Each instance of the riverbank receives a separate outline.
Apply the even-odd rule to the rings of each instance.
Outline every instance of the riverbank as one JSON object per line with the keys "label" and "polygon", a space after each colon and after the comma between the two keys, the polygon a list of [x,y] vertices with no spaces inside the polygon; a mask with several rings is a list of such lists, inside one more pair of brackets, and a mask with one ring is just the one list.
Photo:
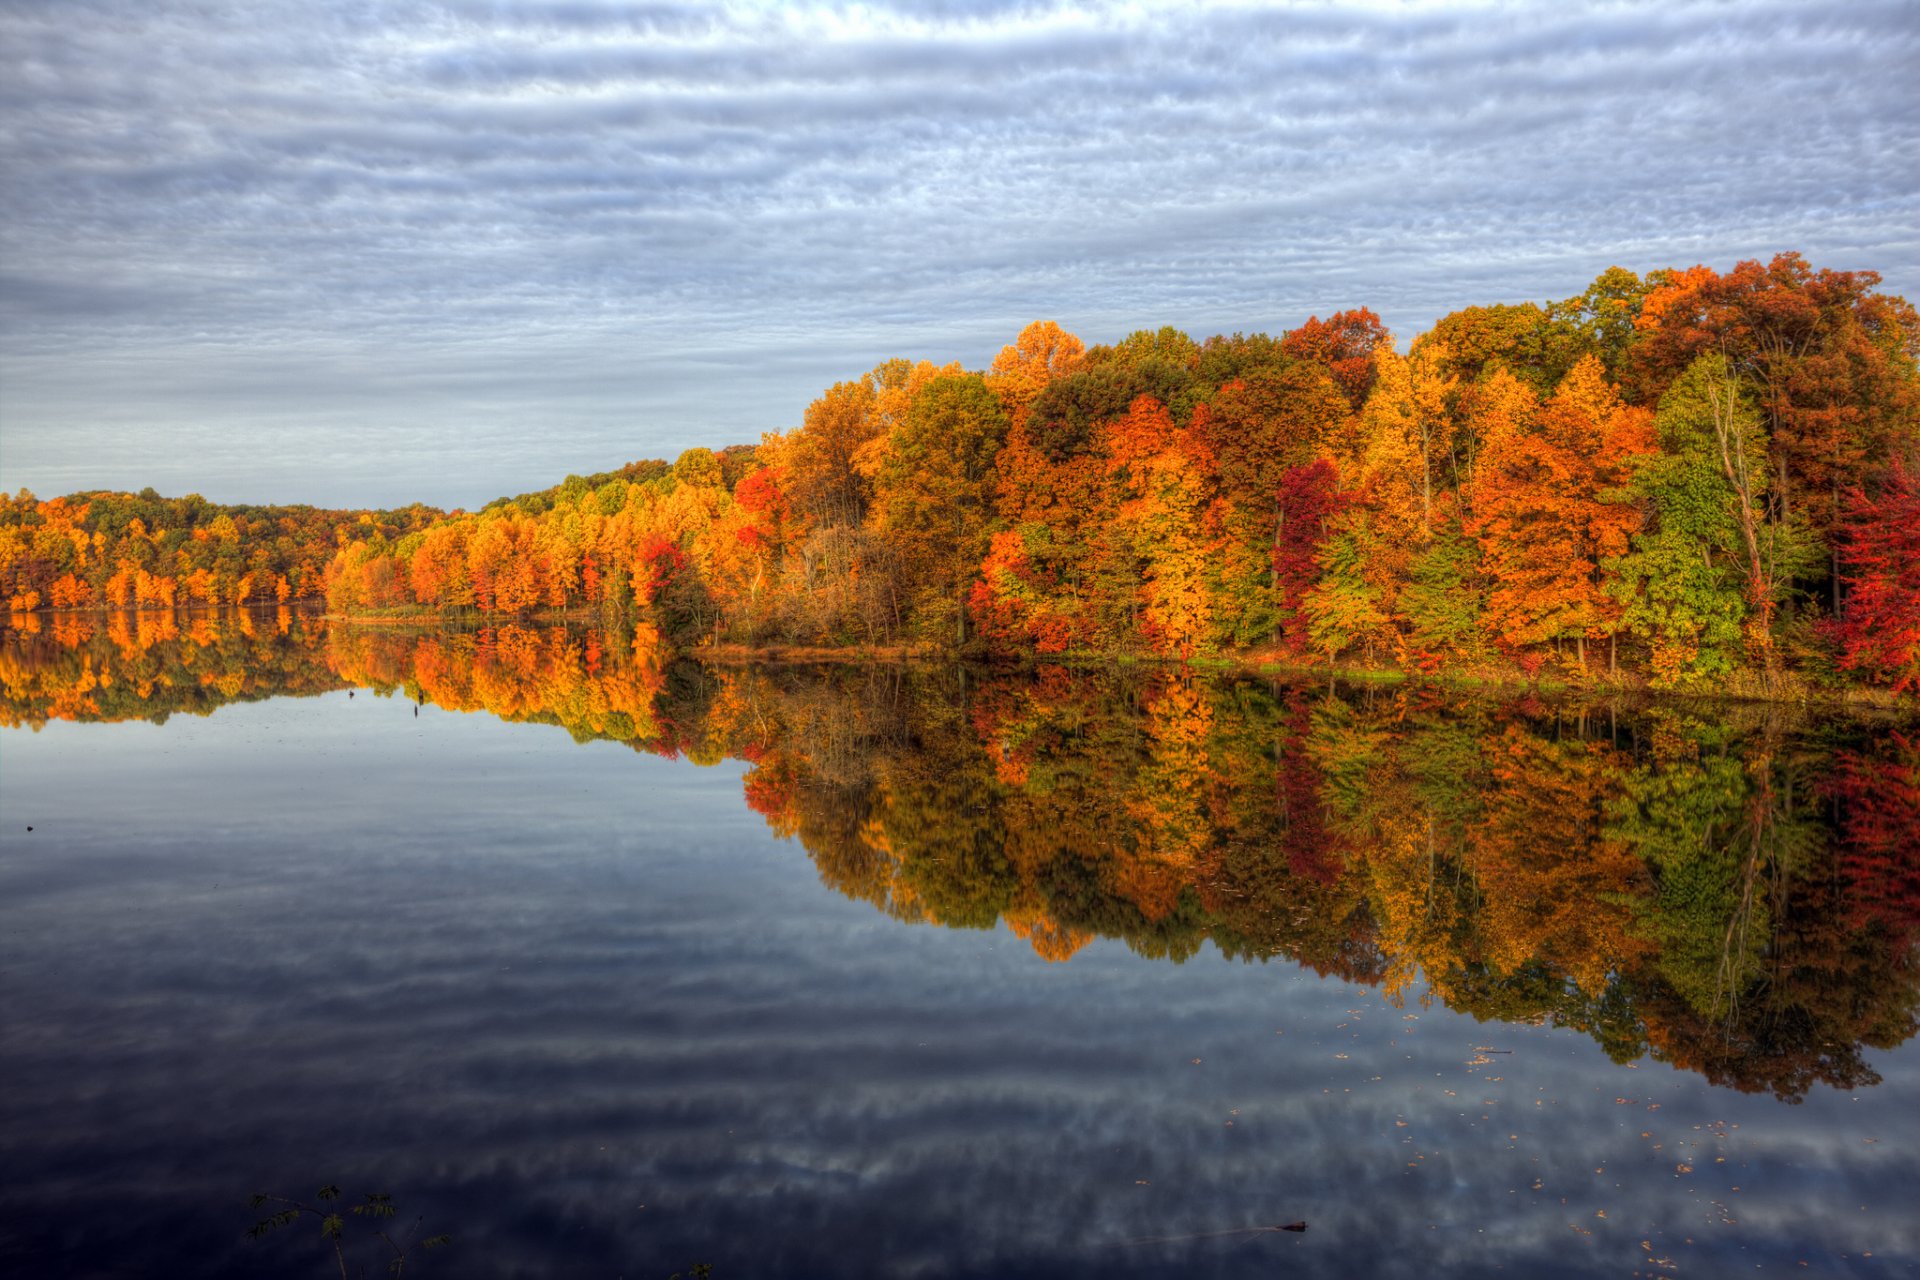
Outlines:
{"label": "riverbank", "polygon": [[[963,650],[926,642],[840,645],[754,644],[700,643],[685,651],[690,658],[717,665],[894,665],[941,662],[973,662],[1000,668],[1057,665],[1079,669],[1163,667],[1247,677],[1420,687],[1515,696],[1616,696],[1659,701],[1775,704],[1872,712],[1920,718],[1920,700],[1864,686],[1824,687],[1788,671],[1769,678],[1742,670],[1712,688],[1658,689],[1631,672],[1583,672],[1553,663],[1529,671],[1519,665],[1482,661],[1464,667],[1431,671],[1364,663],[1318,661],[1273,647],[1185,658],[1149,653],[1075,650],[1049,655]],[[438,628],[495,625],[505,620],[468,610],[457,614],[416,606],[368,613],[325,615],[329,620],[359,626]],[[598,612],[553,610],[513,620],[538,625],[599,625]]]}
{"label": "riverbank", "polygon": [[[1905,719],[1920,718],[1920,699],[1866,686],[1824,686],[1787,671],[1768,680],[1755,672],[1738,672],[1713,687],[1682,690],[1654,688],[1635,673],[1582,672],[1552,661],[1529,671],[1516,664],[1482,661],[1463,667],[1428,671],[1364,662],[1324,662],[1271,647],[1181,659],[1152,653],[1079,650],[1050,655],[992,652],[979,648],[958,652],[943,644],[904,642],[842,645],[774,644],[750,645],[727,642],[699,644],[685,650],[686,656],[715,665],[899,665],[959,661],[1005,669],[1055,665],[1079,669],[1175,668],[1243,677],[1428,688],[1509,696],[1610,697],[1677,703],[1750,703],[1878,713]],[[508,624],[592,627],[604,624],[597,609],[549,610],[508,618],[469,609],[453,611],[417,606],[348,613],[321,612],[315,600],[289,604],[136,610],[141,614],[218,614],[237,609],[255,614],[285,608],[310,618],[362,628],[423,631],[466,630]],[[126,611],[87,609],[39,610],[27,616],[33,619]],[[0,630],[21,630],[16,620],[0,614]]]}

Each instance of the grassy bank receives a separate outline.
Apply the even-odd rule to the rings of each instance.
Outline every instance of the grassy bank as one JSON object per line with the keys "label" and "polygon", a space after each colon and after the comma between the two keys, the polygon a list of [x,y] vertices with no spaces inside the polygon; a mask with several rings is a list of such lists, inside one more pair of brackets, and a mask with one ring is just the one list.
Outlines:
{"label": "grassy bank", "polygon": [[[1681,690],[1655,688],[1635,673],[1584,671],[1553,662],[1530,671],[1518,665],[1483,660],[1467,666],[1429,672],[1378,663],[1317,661],[1271,647],[1182,659],[1138,651],[1072,650],[1044,657],[922,642],[841,645],[700,643],[683,652],[700,661],[724,666],[905,664],[963,661],[1011,669],[1053,664],[1079,669],[1174,668],[1225,675],[1377,686],[1412,686],[1513,696],[1624,697],[1639,701],[1775,704],[1920,716],[1920,700],[1873,687],[1820,685],[1797,674],[1783,671],[1770,678],[1742,670],[1713,686]],[[357,626],[405,628],[469,628],[509,621],[539,625],[596,625],[603,620],[595,610],[542,611],[506,620],[470,609],[449,610],[409,606],[382,610],[325,615],[329,620]]]}

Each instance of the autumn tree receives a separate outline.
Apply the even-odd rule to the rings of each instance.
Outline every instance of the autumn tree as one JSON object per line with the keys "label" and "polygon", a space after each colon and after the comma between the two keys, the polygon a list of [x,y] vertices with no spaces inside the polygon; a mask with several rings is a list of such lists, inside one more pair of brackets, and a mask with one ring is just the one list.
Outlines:
{"label": "autumn tree", "polygon": [[1229,636],[1240,643],[1277,638],[1284,609],[1297,609],[1298,601],[1285,602],[1279,566],[1287,516],[1280,493],[1286,476],[1312,463],[1327,441],[1334,437],[1350,412],[1344,394],[1325,369],[1287,356],[1276,363],[1240,364],[1241,372],[1218,388],[1203,414],[1195,414],[1194,427],[1214,460],[1223,505],[1220,515],[1227,542],[1223,548],[1221,608]]}
{"label": "autumn tree", "polygon": [[1078,337],[1063,330],[1054,321],[1037,321],[1024,328],[1014,343],[1003,348],[996,356],[986,377],[986,384],[1000,399],[1010,421],[1022,421],[1035,400],[1048,385],[1077,371],[1083,363],[1084,345]]}
{"label": "autumn tree", "polygon": [[1105,432],[1110,471],[1122,495],[1106,539],[1102,565],[1116,594],[1111,603],[1122,608],[1147,642],[1161,652],[1185,657],[1211,645],[1213,632],[1211,574],[1217,559],[1218,522],[1207,518],[1213,499],[1209,482],[1215,468],[1201,429],[1176,429],[1165,406],[1145,395]]}
{"label": "autumn tree", "polygon": [[1286,334],[1280,347],[1288,356],[1323,367],[1343,392],[1353,410],[1358,410],[1371,393],[1376,373],[1375,359],[1380,352],[1391,352],[1392,338],[1377,315],[1365,307],[1332,313],[1324,322],[1316,316]]}
{"label": "autumn tree", "polygon": [[1438,667],[1448,659],[1472,658],[1479,652],[1485,593],[1478,546],[1464,534],[1456,521],[1450,521],[1411,559],[1406,585],[1399,591],[1397,607],[1407,624],[1408,639],[1423,667]]}
{"label": "autumn tree", "polygon": [[1291,468],[1280,476],[1275,490],[1278,513],[1272,561],[1276,603],[1284,638],[1295,652],[1307,652],[1311,645],[1305,599],[1321,575],[1321,553],[1352,496],[1341,491],[1334,466],[1323,458]]}
{"label": "autumn tree", "polygon": [[1848,509],[1849,525],[1841,554],[1849,589],[1839,627],[1843,667],[1889,683],[1896,692],[1920,688],[1920,472],[1903,459],[1892,465],[1874,497],[1856,489]]}
{"label": "autumn tree", "polygon": [[1609,267],[1581,294],[1550,305],[1547,309],[1548,323],[1556,330],[1575,359],[1589,353],[1600,358],[1610,380],[1618,382],[1625,376],[1630,353],[1637,339],[1636,323],[1651,282],[1620,266]]}
{"label": "autumn tree", "polygon": [[1473,305],[1442,316],[1414,345],[1433,344],[1441,353],[1438,372],[1470,386],[1499,368],[1545,397],[1565,377],[1579,357],[1569,349],[1562,331],[1557,330],[1547,310],[1536,303]]}
{"label": "autumn tree", "polygon": [[1378,377],[1361,413],[1356,453],[1345,462],[1351,484],[1367,491],[1372,504],[1388,521],[1423,542],[1432,536],[1437,477],[1450,435],[1450,399],[1458,380],[1445,372],[1449,348],[1431,340],[1417,345],[1413,356],[1404,360],[1388,348],[1377,356]]}
{"label": "autumn tree", "polygon": [[855,457],[882,429],[874,417],[875,388],[872,378],[862,378],[835,384],[807,407],[801,428],[785,441],[781,451],[794,508],[815,525],[859,526],[871,497],[870,481],[856,468]]}
{"label": "autumn tree", "polygon": [[1379,584],[1369,569],[1381,560],[1380,536],[1363,509],[1352,509],[1339,518],[1315,556],[1321,571],[1315,584],[1303,594],[1302,605],[1309,642],[1331,662],[1357,644],[1363,646],[1369,659],[1391,616]]}
{"label": "autumn tree", "polygon": [[905,579],[922,602],[921,615],[931,625],[951,624],[958,642],[965,642],[966,628],[965,598],[992,533],[993,464],[1008,431],[1008,420],[999,400],[978,375],[945,375],[928,382],[913,399],[902,423],[891,433],[889,458],[879,480],[885,508],[885,535],[900,553]]}
{"label": "autumn tree", "polygon": [[1663,395],[1656,421],[1660,451],[1637,456],[1632,490],[1646,507],[1652,524],[1632,537],[1633,549],[1615,562],[1619,575],[1614,588],[1625,606],[1624,623],[1650,642],[1655,682],[1670,686],[1694,684],[1729,671],[1745,634],[1756,657],[1765,662],[1771,654],[1771,616],[1794,566],[1782,527],[1767,523],[1762,505],[1770,472],[1760,422],[1718,353],[1702,357]]}
{"label": "autumn tree", "polygon": [[1606,381],[1598,358],[1588,356],[1575,366],[1543,409],[1537,430],[1512,436],[1487,453],[1474,486],[1466,530],[1480,542],[1484,566],[1493,584],[1487,598],[1486,623],[1501,644],[1517,649],[1571,636],[1584,666],[1586,637],[1614,635],[1621,607],[1605,589],[1603,565],[1626,552],[1641,515],[1625,498],[1632,458],[1651,448],[1650,414],[1624,405]]}
{"label": "autumn tree", "polygon": [[1784,253],[1768,262],[1743,261],[1724,276],[1703,266],[1664,274],[1642,303],[1633,366],[1636,390],[1649,400],[1705,353],[1720,352],[1734,374],[1751,384],[1765,430],[1772,470],[1768,514],[1775,523],[1803,522],[1834,554],[1826,569],[1839,590],[1838,535],[1849,493],[1863,486],[1875,471],[1920,437],[1920,317],[1906,300],[1877,292],[1878,273],[1814,270],[1799,254]]}

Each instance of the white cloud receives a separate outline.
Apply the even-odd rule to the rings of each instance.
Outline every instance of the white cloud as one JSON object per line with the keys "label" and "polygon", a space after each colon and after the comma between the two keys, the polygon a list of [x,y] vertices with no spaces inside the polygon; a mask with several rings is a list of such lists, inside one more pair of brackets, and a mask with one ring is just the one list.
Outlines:
{"label": "white cloud", "polygon": [[1170,321],[1197,332],[1289,328],[1313,312],[1365,303],[1406,334],[1460,304],[1567,295],[1614,262],[1640,269],[1802,250],[1818,265],[1880,270],[1895,293],[1920,289],[1916,35],[1904,3],[1307,6],[1160,9],[941,4],[809,10],[546,3],[133,7],[65,2],[0,11],[0,478],[50,493],[83,484],[147,484],[226,497],[463,502],[694,443],[720,443],[793,421],[819,387],[897,353],[983,362],[1028,319],[1051,315],[1095,340]]}

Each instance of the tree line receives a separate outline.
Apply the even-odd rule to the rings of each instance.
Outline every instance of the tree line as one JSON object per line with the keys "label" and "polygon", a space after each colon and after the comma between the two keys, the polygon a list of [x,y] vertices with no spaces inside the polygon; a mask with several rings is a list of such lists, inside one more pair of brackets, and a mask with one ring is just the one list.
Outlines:
{"label": "tree line", "polygon": [[1030,325],[981,372],[896,358],[824,391],[795,428],[721,451],[698,449],[439,518],[373,518],[342,524],[322,578],[335,611],[472,610],[493,617],[565,610],[648,624],[677,644],[920,645],[993,654],[1135,653],[1178,658],[1247,655],[1296,662],[1627,673],[1663,688],[1775,688],[1859,681],[1920,688],[1920,317],[1867,271],[1828,271],[1786,254],[1732,270],[1605,271],[1583,294],[1550,304],[1472,306],[1445,316],[1402,354],[1371,310],[1342,311],[1283,333],[1194,338],[1169,327],[1090,347],[1049,321]]}
{"label": "tree line", "polygon": [[175,609],[267,604],[294,605],[325,600],[326,568],[343,545],[364,539],[395,539],[443,518],[440,510],[417,505],[395,511],[328,510],[310,507],[215,504],[198,495],[166,499],[149,487],[136,494],[107,491],[82,492],[42,501],[25,489],[12,496],[0,495],[0,591],[13,615],[69,609]]}

